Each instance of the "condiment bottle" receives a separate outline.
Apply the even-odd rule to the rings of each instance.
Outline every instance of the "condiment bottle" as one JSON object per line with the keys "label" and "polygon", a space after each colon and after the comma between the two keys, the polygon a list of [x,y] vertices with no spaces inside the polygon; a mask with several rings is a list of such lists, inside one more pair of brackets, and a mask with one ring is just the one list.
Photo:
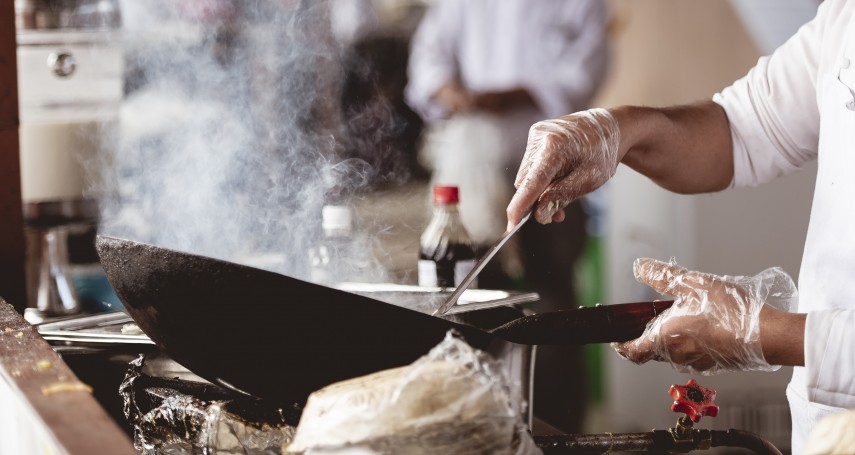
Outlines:
{"label": "condiment bottle", "polygon": [[322,228],[325,235],[318,245],[309,250],[309,256],[311,271],[311,281],[320,284],[333,284],[348,279],[351,272],[349,263],[355,254],[353,246],[353,217],[350,207],[338,205],[325,205],[322,209]]}
{"label": "condiment bottle", "polygon": [[[420,286],[445,287],[455,287],[472,268],[475,262],[475,251],[471,240],[463,225],[458,211],[459,195],[458,186],[434,186],[433,191],[433,200],[434,204],[433,217],[420,238],[420,255],[418,265],[418,281]],[[477,283],[473,283],[472,287],[476,287]]]}

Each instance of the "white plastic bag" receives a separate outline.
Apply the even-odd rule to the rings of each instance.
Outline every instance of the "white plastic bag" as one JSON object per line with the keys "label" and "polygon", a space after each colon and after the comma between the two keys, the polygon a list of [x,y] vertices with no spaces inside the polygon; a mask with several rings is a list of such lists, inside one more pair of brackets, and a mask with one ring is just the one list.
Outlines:
{"label": "white plastic bag", "polygon": [[513,405],[519,398],[502,372],[499,364],[487,355],[468,346],[463,340],[449,333],[446,339],[425,356],[409,366],[380,372],[331,385],[312,394],[303,413],[293,442],[287,449],[287,453],[326,454],[358,453],[399,454],[451,453],[458,454],[539,454]]}

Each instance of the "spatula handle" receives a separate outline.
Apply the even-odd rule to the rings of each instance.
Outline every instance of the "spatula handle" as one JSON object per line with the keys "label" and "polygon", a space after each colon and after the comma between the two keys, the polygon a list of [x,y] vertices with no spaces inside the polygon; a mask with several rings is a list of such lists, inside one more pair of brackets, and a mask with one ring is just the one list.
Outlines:
{"label": "spatula handle", "polygon": [[544,345],[573,345],[627,341],[636,338],[642,334],[648,322],[672,306],[673,301],[653,301],[616,304],[537,314],[517,319],[495,329],[491,332],[506,340],[521,344]]}
{"label": "spatula handle", "polygon": [[642,335],[648,322],[673,305],[674,301],[637,302],[594,307],[594,309],[605,309],[607,314],[605,324],[602,328],[609,339],[600,342],[625,341],[635,339]]}

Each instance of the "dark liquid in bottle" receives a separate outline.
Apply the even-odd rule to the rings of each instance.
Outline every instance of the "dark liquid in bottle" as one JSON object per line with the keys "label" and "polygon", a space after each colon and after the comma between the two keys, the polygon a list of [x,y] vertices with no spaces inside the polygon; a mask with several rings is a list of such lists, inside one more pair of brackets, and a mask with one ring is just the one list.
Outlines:
{"label": "dark liquid in bottle", "polygon": [[433,255],[428,255],[423,248],[420,252],[420,260],[430,260],[436,264],[437,286],[442,287],[455,287],[455,267],[457,262],[471,260],[475,260],[475,251],[471,245],[463,244],[451,244],[447,249],[443,248],[437,248]]}

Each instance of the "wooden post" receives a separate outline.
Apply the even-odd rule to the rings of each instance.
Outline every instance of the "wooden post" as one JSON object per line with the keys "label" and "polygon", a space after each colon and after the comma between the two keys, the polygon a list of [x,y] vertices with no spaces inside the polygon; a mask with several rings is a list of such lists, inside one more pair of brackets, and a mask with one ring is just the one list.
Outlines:
{"label": "wooden post", "polygon": [[18,135],[19,119],[17,87],[17,67],[14,1],[0,1],[0,294],[21,313],[27,305],[26,299],[24,265],[25,261],[25,244],[23,227]]}
{"label": "wooden post", "polygon": [[0,452],[22,454],[92,455],[97,454],[124,455],[138,455],[125,433],[107,414],[92,395],[89,386],[82,383],[33,327],[0,298],[0,404],[0,418],[4,423],[15,422],[15,424],[0,426]]}

